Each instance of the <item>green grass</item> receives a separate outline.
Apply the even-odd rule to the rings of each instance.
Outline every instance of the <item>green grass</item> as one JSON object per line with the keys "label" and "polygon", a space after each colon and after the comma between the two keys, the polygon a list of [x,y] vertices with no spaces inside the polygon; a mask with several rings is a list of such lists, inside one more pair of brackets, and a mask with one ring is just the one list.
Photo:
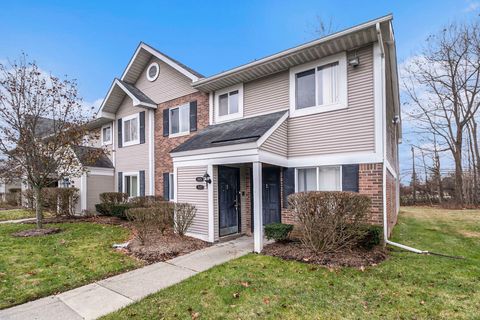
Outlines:
{"label": "green grass", "polygon": [[47,224],[47,227],[60,227],[64,232],[40,237],[21,238],[11,237],[12,232],[33,228],[35,225],[13,224],[0,224],[0,309],[4,308],[83,285],[99,279],[138,267],[141,263],[125,255],[114,251],[111,244],[125,241],[129,237],[130,231],[120,226],[105,225],[90,223]]}
{"label": "green grass", "polygon": [[[376,267],[368,267],[363,271],[351,268],[332,270],[296,262],[289,262],[267,256],[251,254],[197,275],[179,284],[156,293],[133,305],[105,317],[104,319],[191,319],[193,314],[201,319],[357,319],[478,319],[480,306],[480,211],[451,211],[422,208],[403,208],[399,221],[394,231],[393,240],[422,249],[447,254],[465,256],[466,260],[457,260],[434,256],[418,255],[394,249],[389,259]],[[241,284],[248,281],[248,287]]]}
{"label": "green grass", "polygon": [[30,210],[22,209],[12,209],[8,210],[0,210],[0,221],[12,220],[28,218],[34,218],[35,216],[35,212]]}

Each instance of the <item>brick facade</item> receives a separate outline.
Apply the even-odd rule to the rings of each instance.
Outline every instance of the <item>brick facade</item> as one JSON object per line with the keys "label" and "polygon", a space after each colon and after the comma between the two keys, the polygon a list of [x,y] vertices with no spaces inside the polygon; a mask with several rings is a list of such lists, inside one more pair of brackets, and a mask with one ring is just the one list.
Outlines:
{"label": "brick facade", "polygon": [[[161,196],[163,195],[163,173],[173,173],[173,166],[172,159],[169,153],[172,149],[181,144],[198,132],[209,125],[209,95],[201,92],[194,93],[159,104],[155,112],[155,127],[154,131],[155,149],[155,194]],[[165,137],[163,135],[163,110],[197,100],[197,131],[192,132],[188,135],[173,138]]]}
{"label": "brick facade", "polygon": [[374,224],[379,225],[383,225],[383,211],[382,192],[383,194],[382,185],[383,180],[382,177],[383,171],[383,167],[381,163],[377,163],[375,164],[360,164],[359,171],[359,193],[364,194],[370,196],[372,201],[371,212],[368,222]]}

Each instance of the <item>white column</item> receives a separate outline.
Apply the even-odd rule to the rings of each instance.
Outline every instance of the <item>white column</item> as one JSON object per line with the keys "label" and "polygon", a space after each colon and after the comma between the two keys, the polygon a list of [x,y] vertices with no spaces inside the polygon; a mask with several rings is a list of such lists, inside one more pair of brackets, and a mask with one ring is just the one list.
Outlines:
{"label": "white column", "polygon": [[213,243],[215,240],[215,226],[214,221],[215,217],[214,208],[214,199],[213,188],[214,180],[213,182],[214,177],[213,172],[213,165],[208,165],[207,168],[207,172],[210,177],[210,179],[213,181],[209,184],[207,184],[208,198],[208,237],[208,241]]}
{"label": "white column", "polygon": [[258,253],[262,252],[263,246],[263,230],[262,197],[262,162],[253,162],[253,201],[254,239],[254,251]]}

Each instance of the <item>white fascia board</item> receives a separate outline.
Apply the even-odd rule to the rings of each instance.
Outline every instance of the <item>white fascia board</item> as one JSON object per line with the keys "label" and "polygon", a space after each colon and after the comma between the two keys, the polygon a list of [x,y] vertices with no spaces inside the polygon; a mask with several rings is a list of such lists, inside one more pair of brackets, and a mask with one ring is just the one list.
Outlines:
{"label": "white fascia board", "polygon": [[353,164],[376,163],[382,163],[382,156],[372,152],[357,152],[355,153],[342,153],[329,155],[317,156],[295,157],[288,159],[288,167],[304,167],[317,166],[332,165]]}
{"label": "white fascia board", "polygon": [[97,118],[104,118],[108,119],[115,120],[115,114],[113,113],[102,111],[100,111],[97,116]]}
{"label": "white fascia board", "polygon": [[119,86],[132,100],[133,104],[134,107],[143,106],[149,108],[156,109],[158,105],[149,103],[142,102],[131,93],[117,78],[115,81],[115,84]]}
{"label": "white fascia board", "polygon": [[204,157],[209,158],[211,154],[236,151],[252,149],[256,148],[257,146],[256,142],[246,143],[242,144],[225,146],[208,148],[188,151],[174,152],[170,154],[172,158],[188,157],[191,156],[195,157],[199,157],[203,155]]}
{"label": "white fascia board", "polygon": [[189,78],[194,82],[199,80],[199,77],[193,74],[189,71],[156,50],[145,43],[141,43],[138,47],[128,64],[127,67],[122,75],[121,80],[124,80],[125,77],[134,61],[136,60],[137,56],[142,49],[148,52],[154,56],[170,66],[182,74]]}
{"label": "white fascia board", "polygon": [[257,66],[262,64],[303,50],[336,39],[354,32],[373,27],[377,24],[387,21],[393,20],[393,16],[390,14],[383,17],[370,21],[364,23],[353,27],[330,35],[304,44],[290,49],[285,50],[280,52],[266,57],[226,71],[213,76],[201,79],[193,83],[193,87],[196,88],[203,85],[251,67]]}
{"label": "white fascia board", "polygon": [[288,110],[264,135],[257,140],[257,147],[259,147],[276,131],[287,119],[289,115],[289,114]]}
{"label": "white fascia board", "polygon": [[89,175],[99,175],[110,176],[114,176],[114,169],[112,168],[105,168],[91,167],[87,166],[86,169]]}

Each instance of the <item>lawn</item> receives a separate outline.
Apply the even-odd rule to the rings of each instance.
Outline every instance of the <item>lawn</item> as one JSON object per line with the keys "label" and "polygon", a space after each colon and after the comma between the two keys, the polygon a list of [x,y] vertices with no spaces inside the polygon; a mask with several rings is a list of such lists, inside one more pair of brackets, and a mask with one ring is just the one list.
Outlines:
{"label": "lawn", "polygon": [[105,317],[107,319],[250,319],[254,318],[271,319],[422,319],[478,319],[480,307],[480,211],[453,211],[424,208],[403,208],[399,221],[394,231],[393,240],[425,250],[457,256],[465,256],[465,261],[436,256],[420,255],[393,249],[390,259],[375,267],[370,267],[363,270],[349,268],[333,270],[297,262],[288,262],[272,257],[251,254],[212,269],[148,297],[140,302]]}
{"label": "lawn", "polygon": [[28,218],[32,218],[35,217],[35,212],[30,210],[20,209],[12,209],[8,210],[0,210],[0,221],[12,220]]}
{"label": "lawn", "polygon": [[14,224],[0,224],[0,309],[4,308],[83,285],[94,281],[138,267],[140,262],[120,253],[114,251],[111,244],[125,241],[130,236],[130,231],[122,227],[118,226],[89,223],[67,223],[46,225],[50,227],[60,227],[64,232],[41,237],[17,238],[10,236],[14,232],[34,227],[34,225]]}

